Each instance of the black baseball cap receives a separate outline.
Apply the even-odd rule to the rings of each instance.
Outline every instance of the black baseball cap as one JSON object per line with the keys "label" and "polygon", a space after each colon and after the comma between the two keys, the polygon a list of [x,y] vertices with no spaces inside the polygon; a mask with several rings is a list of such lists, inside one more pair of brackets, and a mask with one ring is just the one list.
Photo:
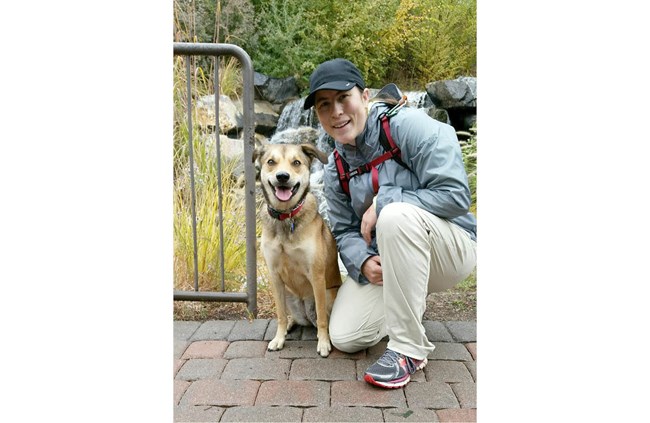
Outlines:
{"label": "black baseball cap", "polygon": [[353,88],[355,85],[362,89],[365,89],[365,83],[359,69],[351,62],[345,59],[339,58],[321,63],[312,74],[310,78],[310,93],[305,100],[304,105],[305,110],[313,106],[316,91],[327,89],[341,91],[347,91]]}

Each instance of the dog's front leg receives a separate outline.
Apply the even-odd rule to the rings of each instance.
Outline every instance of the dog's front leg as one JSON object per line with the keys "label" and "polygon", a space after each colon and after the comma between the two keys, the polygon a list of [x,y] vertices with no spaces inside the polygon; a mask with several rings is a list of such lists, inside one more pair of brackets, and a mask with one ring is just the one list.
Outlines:
{"label": "dog's front leg", "polygon": [[328,311],[327,308],[326,283],[323,276],[319,276],[322,281],[317,281],[313,285],[317,319],[317,339],[318,337],[317,351],[321,357],[327,357],[331,350],[331,346],[328,329],[329,321]]}
{"label": "dog's front leg", "polygon": [[268,351],[274,351],[279,350],[283,348],[288,330],[288,318],[286,310],[285,295],[285,291],[284,284],[278,276],[274,275],[272,278],[272,288],[275,302],[277,319],[277,328],[275,337],[268,343]]}

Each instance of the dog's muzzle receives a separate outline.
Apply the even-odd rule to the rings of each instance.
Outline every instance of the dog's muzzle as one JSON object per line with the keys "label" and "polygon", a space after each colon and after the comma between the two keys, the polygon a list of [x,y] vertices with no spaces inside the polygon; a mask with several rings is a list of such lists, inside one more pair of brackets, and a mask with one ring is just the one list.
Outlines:
{"label": "dog's muzzle", "polygon": [[269,184],[274,188],[274,192],[277,199],[281,201],[289,201],[298,190],[300,186],[300,183],[295,183],[297,184],[292,187],[281,183],[275,186],[271,183]]}

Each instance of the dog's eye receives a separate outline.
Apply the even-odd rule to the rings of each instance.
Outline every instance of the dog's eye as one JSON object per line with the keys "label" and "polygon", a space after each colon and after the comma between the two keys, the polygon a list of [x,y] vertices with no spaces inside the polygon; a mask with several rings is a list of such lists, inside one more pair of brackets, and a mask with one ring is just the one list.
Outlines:
{"label": "dog's eye", "polygon": [[301,164],[302,163],[298,160],[295,160],[293,163],[294,166],[300,166]]}
{"label": "dog's eye", "polygon": [[275,163],[276,162],[272,159],[269,159],[267,162],[268,165],[274,165]]}

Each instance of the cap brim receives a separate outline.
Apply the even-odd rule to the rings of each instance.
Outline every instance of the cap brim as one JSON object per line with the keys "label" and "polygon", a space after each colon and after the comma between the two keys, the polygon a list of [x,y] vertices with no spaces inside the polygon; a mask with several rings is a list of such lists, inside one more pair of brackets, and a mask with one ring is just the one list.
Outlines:
{"label": "cap brim", "polygon": [[347,81],[333,81],[321,85],[312,91],[305,100],[304,107],[305,110],[308,109],[314,105],[315,95],[316,91],[325,90],[348,91],[357,85],[353,82]]}

